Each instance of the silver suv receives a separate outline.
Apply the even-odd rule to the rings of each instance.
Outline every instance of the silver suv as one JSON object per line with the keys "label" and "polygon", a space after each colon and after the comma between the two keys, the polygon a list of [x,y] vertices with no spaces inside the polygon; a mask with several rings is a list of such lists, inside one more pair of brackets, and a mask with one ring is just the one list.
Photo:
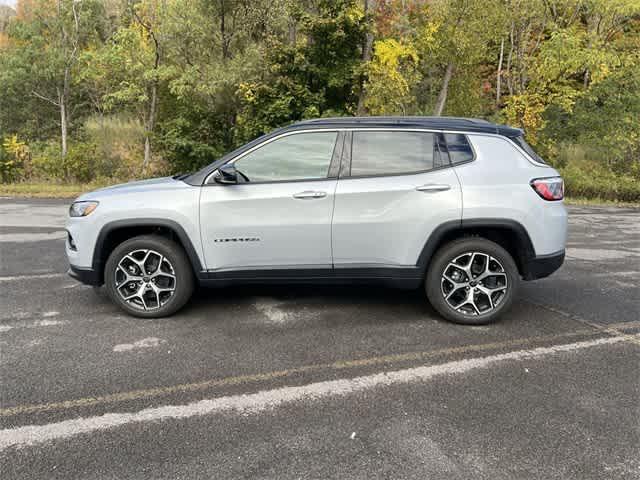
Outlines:
{"label": "silver suv", "polygon": [[216,286],[247,282],[380,282],[405,289],[423,287],[433,307],[446,319],[465,324],[488,323],[509,309],[521,281],[547,277],[563,263],[568,219],[563,203],[563,182],[557,171],[549,166],[525,143],[521,130],[473,119],[436,117],[371,117],[322,119],[300,122],[260,137],[193,174],[128,183],[84,194],[71,205],[66,248],[72,276],[89,285],[105,285],[110,298],[128,313],[141,317],[158,317],[172,314],[187,303],[196,285]]}

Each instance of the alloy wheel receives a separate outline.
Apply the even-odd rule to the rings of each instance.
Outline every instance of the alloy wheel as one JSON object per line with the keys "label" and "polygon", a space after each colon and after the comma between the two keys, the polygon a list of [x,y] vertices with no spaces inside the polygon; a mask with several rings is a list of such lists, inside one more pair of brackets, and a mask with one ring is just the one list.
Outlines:
{"label": "alloy wheel", "polygon": [[172,264],[165,256],[152,249],[138,249],[124,255],[118,263],[115,272],[115,288],[122,300],[134,308],[145,311],[157,310],[167,303],[174,294],[176,289],[176,275]]}
{"label": "alloy wheel", "polygon": [[478,251],[471,251],[459,255],[447,264],[441,276],[441,291],[447,304],[454,310],[465,315],[482,315],[490,313],[498,307],[507,294],[508,284],[507,275],[503,266],[495,257]]}

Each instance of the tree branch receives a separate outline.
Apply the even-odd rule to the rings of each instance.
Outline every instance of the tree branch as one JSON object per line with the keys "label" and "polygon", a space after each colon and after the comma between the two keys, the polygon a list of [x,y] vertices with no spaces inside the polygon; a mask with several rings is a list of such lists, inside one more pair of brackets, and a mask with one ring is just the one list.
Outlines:
{"label": "tree branch", "polygon": [[55,106],[59,107],[60,105],[60,103],[52,99],[41,94],[40,94],[34,90],[31,93],[38,98],[39,98],[52,104]]}

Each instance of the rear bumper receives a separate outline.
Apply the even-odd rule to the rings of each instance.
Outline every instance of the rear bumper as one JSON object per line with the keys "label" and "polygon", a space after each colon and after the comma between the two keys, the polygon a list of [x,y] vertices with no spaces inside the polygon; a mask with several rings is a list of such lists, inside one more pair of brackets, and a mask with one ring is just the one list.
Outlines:
{"label": "rear bumper", "polygon": [[82,268],[71,265],[67,273],[73,278],[85,284],[95,286],[101,285],[103,281],[100,275],[94,270],[90,268]]}
{"label": "rear bumper", "polygon": [[565,255],[565,250],[563,250],[552,254],[539,256],[538,256],[528,261],[526,265],[525,265],[523,278],[526,280],[533,280],[547,277],[560,268],[564,261]]}

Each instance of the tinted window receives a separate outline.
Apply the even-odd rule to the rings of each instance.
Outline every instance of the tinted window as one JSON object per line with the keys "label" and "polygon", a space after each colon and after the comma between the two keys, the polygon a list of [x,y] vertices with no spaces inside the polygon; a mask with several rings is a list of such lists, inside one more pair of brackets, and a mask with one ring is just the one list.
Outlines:
{"label": "tinted window", "polygon": [[434,134],[423,132],[381,131],[361,132],[353,132],[353,140],[351,170],[351,176],[411,173],[425,171],[440,166],[439,157],[434,140]]}
{"label": "tinted window", "polygon": [[474,154],[466,136],[462,134],[446,134],[444,135],[451,162],[454,164],[461,163],[473,160]]}
{"label": "tinted window", "polygon": [[289,135],[273,141],[257,149],[241,158],[234,163],[237,170],[248,178],[250,182],[260,182],[325,178],[328,172],[337,135],[337,132],[319,132],[317,133],[304,133]]}

